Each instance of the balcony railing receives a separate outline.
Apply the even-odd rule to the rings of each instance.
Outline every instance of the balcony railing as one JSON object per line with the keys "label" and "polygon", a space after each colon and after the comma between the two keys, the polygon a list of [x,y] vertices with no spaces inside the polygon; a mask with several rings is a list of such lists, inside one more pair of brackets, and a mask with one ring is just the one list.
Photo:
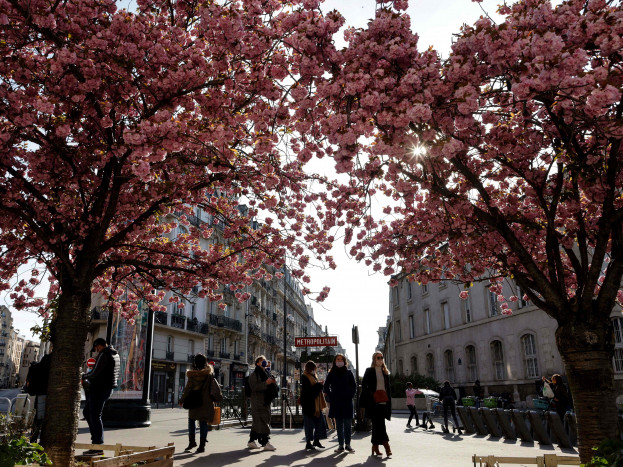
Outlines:
{"label": "balcony railing", "polygon": [[163,325],[167,325],[167,312],[157,311],[154,314],[155,323],[161,324]]}
{"label": "balcony railing", "polygon": [[229,352],[220,352],[220,358],[229,359],[231,355]]}
{"label": "balcony railing", "polygon": [[200,326],[200,324],[196,318],[192,318],[194,319],[189,319],[187,322],[186,329],[190,331],[197,332],[199,332]]}
{"label": "balcony railing", "polygon": [[109,310],[106,308],[98,307],[94,307],[91,312],[92,321],[93,320],[101,320],[106,321],[108,320]]}
{"label": "balcony railing", "polygon": [[209,327],[208,323],[201,323],[200,330],[198,331],[205,335],[208,335],[209,333]]}
{"label": "balcony railing", "polygon": [[228,328],[240,332],[242,331],[242,324],[240,321],[220,315],[209,314],[209,323],[214,326]]}
{"label": "balcony railing", "polygon": [[188,354],[187,362],[188,361],[190,363],[194,363],[194,355]]}
{"label": "balcony railing", "polygon": [[207,350],[206,352],[206,356],[209,357],[214,357],[215,355],[215,351],[213,350]]}
{"label": "balcony railing", "polygon": [[237,361],[241,361],[241,354],[234,354],[233,357],[234,360]]}
{"label": "balcony railing", "polygon": [[173,361],[174,359],[174,352],[170,352],[168,350],[165,354],[165,359]]}
{"label": "balcony railing", "polygon": [[184,325],[186,320],[186,317],[182,315],[178,315],[174,314],[171,317],[171,326],[177,328],[184,329]]}

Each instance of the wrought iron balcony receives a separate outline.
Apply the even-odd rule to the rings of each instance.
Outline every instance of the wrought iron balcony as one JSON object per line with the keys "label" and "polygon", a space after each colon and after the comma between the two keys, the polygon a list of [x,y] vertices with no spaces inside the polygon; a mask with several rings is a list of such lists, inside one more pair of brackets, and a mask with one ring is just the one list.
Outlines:
{"label": "wrought iron balcony", "polygon": [[188,359],[186,360],[190,363],[194,363],[194,355],[188,354]]}
{"label": "wrought iron balcony", "polygon": [[106,308],[98,307],[94,307],[91,312],[91,316],[92,320],[108,321],[109,310]]}
{"label": "wrought iron balcony", "polygon": [[209,328],[210,330],[208,323],[201,323],[200,329],[199,333],[200,332],[205,335],[208,335],[209,333]]}
{"label": "wrought iron balcony", "polygon": [[220,358],[229,359],[231,354],[228,352],[220,352]]}
{"label": "wrought iron balcony", "polygon": [[184,329],[184,325],[186,320],[186,317],[182,315],[172,314],[171,317],[171,326],[174,327],[181,329]]}
{"label": "wrought iron balcony", "polygon": [[240,321],[220,315],[209,314],[209,323],[214,326],[228,328],[240,332],[242,331],[242,324]]}
{"label": "wrought iron balcony", "polygon": [[207,350],[206,353],[206,357],[214,357],[215,355],[215,351],[213,350]]}
{"label": "wrought iron balcony", "polygon": [[174,359],[174,352],[170,352],[168,350],[165,354],[165,359],[173,361]]}
{"label": "wrought iron balcony", "polygon": [[200,326],[200,322],[199,324],[197,318],[192,318],[194,319],[189,319],[187,322],[186,329],[190,331],[197,332],[199,332]]}
{"label": "wrought iron balcony", "polygon": [[166,325],[167,323],[167,312],[157,311],[154,313],[154,317],[155,323]]}
{"label": "wrought iron balcony", "polygon": [[237,361],[241,361],[241,354],[234,354],[233,357],[234,360]]}

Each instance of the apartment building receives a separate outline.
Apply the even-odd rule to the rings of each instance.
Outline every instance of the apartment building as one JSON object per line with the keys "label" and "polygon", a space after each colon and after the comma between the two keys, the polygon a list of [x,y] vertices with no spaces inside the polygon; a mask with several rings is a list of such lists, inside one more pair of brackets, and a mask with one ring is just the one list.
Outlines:
{"label": "apartment building", "polygon": [[20,387],[24,385],[26,381],[28,370],[31,364],[39,360],[40,352],[40,343],[28,340],[25,340],[22,352],[21,359],[18,372],[18,384]]}
{"label": "apartment building", "polygon": [[[397,287],[390,288],[389,295],[390,313],[386,335],[390,357],[390,367],[393,372],[406,375],[417,373],[433,377],[440,381],[449,380],[456,386],[464,389],[466,394],[471,395],[473,382],[478,378],[487,393],[510,392],[517,402],[536,392],[535,383],[543,375],[564,374],[563,364],[555,342],[556,321],[525,299],[518,286],[508,279],[504,284],[504,296],[516,296],[520,299],[516,303],[508,302],[513,312],[510,316],[503,315],[497,295],[489,291],[487,281],[473,283],[466,301],[460,298],[459,293],[465,289],[462,284],[443,282],[436,284],[417,284],[401,279]],[[613,363],[618,386],[623,390],[623,320],[619,309],[612,312],[615,328],[616,350]]]}

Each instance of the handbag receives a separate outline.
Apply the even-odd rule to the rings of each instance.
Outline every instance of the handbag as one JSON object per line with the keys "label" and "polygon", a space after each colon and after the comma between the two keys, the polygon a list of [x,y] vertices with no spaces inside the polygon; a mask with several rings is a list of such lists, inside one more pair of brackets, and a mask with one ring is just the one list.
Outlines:
{"label": "handbag", "polygon": [[389,400],[388,396],[386,392],[387,391],[380,389],[382,390],[376,390],[373,395],[374,401],[375,403],[379,403],[388,402]]}
{"label": "handbag", "polygon": [[555,395],[551,387],[548,383],[544,383],[543,388],[543,396],[548,397],[546,398],[552,399],[556,396]]}
{"label": "handbag", "polygon": [[188,394],[185,398],[183,404],[183,409],[191,409],[196,408],[201,406],[203,402],[202,393],[203,387],[206,381],[205,380],[199,389],[190,390]]}
{"label": "handbag", "polygon": [[221,421],[221,407],[217,406],[215,406],[214,409],[214,415],[212,420],[211,425],[220,425]]}

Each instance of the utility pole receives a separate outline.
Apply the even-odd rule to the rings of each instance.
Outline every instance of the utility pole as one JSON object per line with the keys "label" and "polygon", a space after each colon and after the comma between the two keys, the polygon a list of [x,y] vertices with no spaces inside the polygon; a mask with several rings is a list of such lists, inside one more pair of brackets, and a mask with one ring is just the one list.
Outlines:
{"label": "utility pole", "polygon": [[364,431],[363,422],[361,418],[361,412],[359,406],[360,393],[359,376],[359,370],[358,349],[359,339],[358,326],[353,325],[352,332],[352,341],[355,345],[356,371],[356,386],[357,384],[355,407],[356,418],[356,422],[355,429],[358,431]]}
{"label": "utility pole", "polygon": [[287,320],[287,313],[286,306],[287,308],[286,291],[286,275],[287,269],[284,263],[283,290],[283,315],[284,313],[283,322],[283,353],[284,357],[283,378],[281,386],[282,392],[282,429],[285,429],[286,423],[286,408],[287,386],[287,342],[286,338]]}

